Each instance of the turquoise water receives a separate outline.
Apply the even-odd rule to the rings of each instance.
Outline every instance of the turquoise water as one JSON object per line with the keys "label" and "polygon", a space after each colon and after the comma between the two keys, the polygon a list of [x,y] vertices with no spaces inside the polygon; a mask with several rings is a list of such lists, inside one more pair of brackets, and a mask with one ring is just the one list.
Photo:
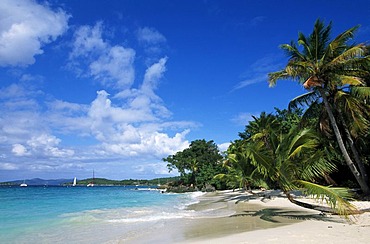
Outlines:
{"label": "turquoise water", "polygon": [[187,205],[196,202],[196,194],[162,194],[157,190],[142,187],[137,190],[132,187],[30,187],[0,187],[0,243],[114,243],[140,235],[140,229],[155,229],[158,224],[163,221],[186,217],[193,218],[194,212],[184,209]]}

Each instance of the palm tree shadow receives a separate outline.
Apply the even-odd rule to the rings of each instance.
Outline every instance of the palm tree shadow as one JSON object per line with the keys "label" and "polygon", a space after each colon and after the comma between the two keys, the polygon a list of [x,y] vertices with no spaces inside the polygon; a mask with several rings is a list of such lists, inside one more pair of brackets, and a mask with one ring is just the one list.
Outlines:
{"label": "palm tree shadow", "polygon": [[243,211],[243,213],[236,214],[229,216],[231,217],[250,216],[255,217],[259,216],[260,219],[273,223],[282,223],[274,218],[276,217],[280,217],[297,220],[314,220],[327,221],[334,222],[336,221],[330,218],[329,218],[324,214],[308,214],[304,212],[300,211],[288,210],[280,208],[266,208],[261,210],[253,211]]}
{"label": "palm tree shadow", "polygon": [[235,204],[238,204],[240,202],[247,202],[253,200],[258,200],[258,199],[263,202],[267,202],[277,197],[287,198],[286,197],[286,196],[279,191],[268,191],[264,192],[254,193],[250,191],[248,195],[241,194],[237,195],[223,196],[218,199],[217,202],[231,201],[235,201]]}

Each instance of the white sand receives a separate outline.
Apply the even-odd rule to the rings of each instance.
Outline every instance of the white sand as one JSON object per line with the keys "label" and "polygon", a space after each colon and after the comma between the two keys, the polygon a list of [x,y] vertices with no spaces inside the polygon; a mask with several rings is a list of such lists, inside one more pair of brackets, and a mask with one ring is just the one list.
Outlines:
{"label": "white sand", "polygon": [[[301,222],[279,227],[259,230],[250,231],[242,233],[228,235],[218,238],[191,240],[186,241],[183,243],[273,243],[322,243],[326,244],[335,243],[350,243],[354,244],[363,243],[370,243],[370,212],[366,212],[362,214],[350,217],[350,222],[337,216],[329,215],[325,221],[317,220],[305,220]],[[260,198],[248,199],[248,194],[236,193],[227,191],[222,193],[229,201],[239,201],[247,199],[249,203],[259,204],[265,208],[274,208],[272,207],[286,208],[312,212],[314,214],[320,214],[320,212],[315,210],[308,210],[292,203],[277,192],[268,192],[268,198]],[[358,209],[365,210],[370,210],[370,202],[352,202]]]}

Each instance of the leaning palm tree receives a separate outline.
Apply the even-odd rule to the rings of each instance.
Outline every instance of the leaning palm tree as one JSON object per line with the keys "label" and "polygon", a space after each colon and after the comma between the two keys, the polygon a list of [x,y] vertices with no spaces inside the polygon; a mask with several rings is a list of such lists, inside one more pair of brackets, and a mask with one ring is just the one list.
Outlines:
{"label": "leaning palm tree", "polygon": [[284,69],[269,74],[269,80],[270,86],[274,86],[279,79],[290,79],[297,80],[302,83],[305,88],[310,92],[304,96],[300,97],[300,101],[304,100],[308,103],[313,102],[317,102],[318,98],[322,100],[333,131],[344,159],[361,188],[364,194],[370,195],[370,189],[364,175],[359,172],[358,166],[353,161],[348,152],[344,142],[343,137],[338,126],[338,122],[333,112],[335,110],[334,97],[336,92],[344,88],[361,87],[365,86],[365,78],[369,76],[370,59],[367,55],[368,50],[366,44],[348,45],[349,40],[353,38],[355,32],[358,28],[358,26],[348,29],[330,41],[331,23],[326,27],[321,20],[316,20],[313,31],[309,36],[299,33],[297,45],[293,42],[290,44],[284,44],[280,46],[289,55],[289,59],[288,63]]}
{"label": "leaning palm tree", "polygon": [[252,140],[248,141],[245,151],[251,162],[263,176],[278,184],[279,188],[284,192],[289,200],[293,203],[307,208],[309,205],[296,200],[291,193],[292,190],[301,190],[307,194],[312,196],[319,200],[323,200],[327,202],[335,212],[342,215],[347,215],[356,209],[346,200],[351,196],[345,188],[339,188],[324,186],[318,183],[322,179],[328,174],[336,170],[336,166],[328,157],[331,153],[329,150],[321,145],[319,137],[312,130],[306,129],[301,130],[297,126],[293,126],[288,134],[271,134],[269,140],[279,142],[270,144],[275,146],[272,148],[267,148],[262,140]]}

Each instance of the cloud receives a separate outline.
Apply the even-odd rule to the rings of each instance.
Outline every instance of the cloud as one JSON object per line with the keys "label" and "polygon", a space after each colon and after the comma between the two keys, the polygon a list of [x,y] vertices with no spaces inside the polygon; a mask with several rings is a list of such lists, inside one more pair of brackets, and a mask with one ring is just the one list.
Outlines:
{"label": "cloud", "polygon": [[[103,26],[99,21],[95,26],[82,26],[75,31],[74,36],[73,46],[69,56],[70,58],[70,62],[69,66],[73,69],[80,75],[88,76],[92,77],[105,87],[120,89],[125,89],[130,87],[134,81],[135,76],[134,63],[136,53],[133,49],[124,47],[119,45],[112,46],[102,38]],[[88,67],[88,73],[83,69],[86,64]]]}
{"label": "cloud", "polygon": [[0,3],[0,15],[1,19],[0,28],[0,66],[25,66],[33,64],[35,61],[35,56],[43,53],[42,47],[47,44],[55,40],[67,30],[69,15],[60,9],[53,10],[47,5],[43,5],[30,0],[2,0]]}
{"label": "cloud", "polygon": [[278,70],[280,66],[280,62],[279,62],[278,58],[270,55],[271,56],[266,56],[256,61],[248,67],[247,71],[243,74],[240,76],[244,79],[233,87],[232,91],[238,90],[250,85],[262,82],[267,82],[268,80],[268,73]]}
{"label": "cloud", "polygon": [[17,156],[22,156],[29,155],[29,151],[28,153],[27,150],[23,145],[19,144],[14,144],[12,150],[13,153]]}
{"label": "cloud", "polygon": [[[0,90],[0,103],[2,118],[0,121],[0,132],[2,136],[1,145],[8,145],[11,149],[9,157],[13,155],[19,157],[30,156],[53,157],[73,156],[73,151],[68,149],[63,149],[59,148],[60,139],[52,135],[47,134],[46,131],[50,129],[50,124],[48,120],[48,112],[43,111],[43,106],[37,99],[44,94],[32,88],[17,84],[13,84]],[[3,153],[8,154],[9,152],[3,151]]]}
{"label": "cloud", "polygon": [[154,58],[155,59],[160,55],[162,55],[162,53],[166,46],[167,41],[164,35],[162,35],[159,31],[154,28],[148,27],[142,27],[144,28],[139,28],[136,32],[136,36],[139,43],[144,49],[144,52],[148,55],[146,58],[146,62],[148,63],[152,63]]}
{"label": "cloud", "polygon": [[[112,101],[108,98],[109,94],[104,91],[99,91],[97,97],[92,103],[89,113],[92,123],[91,131],[94,135],[96,139],[102,142],[102,150],[108,153],[130,156],[136,156],[149,154],[162,156],[182,149],[188,145],[185,135],[190,131],[186,130],[171,137],[159,131],[174,125],[169,123],[166,125],[160,122],[162,113],[155,113],[156,109],[161,106],[152,101],[140,91],[134,90],[128,100],[127,107],[118,107],[112,105]],[[141,100],[146,100],[143,103]]]}
{"label": "cloud", "polygon": [[[199,125],[191,121],[173,121],[171,112],[156,92],[165,76],[167,68],[168,57],[164,55],[160,57],[153,55],[144,60],[145,69],[139,77],[143,79],[136,81],[137,86],[133,87],[135,77],[136,51],[129,47],[118,45],[103,37],[104,29],[102,21],[92,26],[77,27],[74,33],[68,60],[70,67],[80,75],[98,81],[99,88],[94,99],[85,103],[76,103],[54,98],[53,94],[48,94],[38,89],[37,80],[46,81],[45,77],[27,74],[20,75],[20,82],[0,89],[0,112],[2,116],[0,123],[0,153],[10,164],[0,166],[9,169],[28,170],[36,173],[61,171],[72,172],[94,168],[98,171],[107,173],[113,169],[127,171],[133,164],[142,166],[143,174],[165,174],[166,170],[164,162],[160,163],[162,158],[188,147],[189,143],[186,138],[191,129]],[[159,31],[157,37],[142,39],[149,45],[156,45],[166,40],[159,37]],[[117,172],[109,172],[117,177],[122,177]]]}
{"label": "cloud", "polygon": [[189,131],[190,130],[186,130],[180,133],[176,133],[175,136],[171,137],[165,133],[141,130],[141,128],[126,128],[122,127],[119,137],[114,138],[119,140],[113,141],[107,141],[101,145],[102,150],[106,153],[111,154],[116,154],[128,157],[142,157],[147,158],[148,156],[158,158],[164,157],[175,153],[188,147],[189,143],[185,138]]}
{"label": "cloud", "polygon": [[246,125],[248,122],[253,120],[253,117],[251,116],[255,116],[255,114],[247,113],[239,113],[238,115],[231,119],[231,120],[234,124],[241,125]]}
{"label": "cloud", "polygon": [[19,166],[17,164],[11,163],[4,163],[0,162],[0,170],[9,171],[15,170],[19,169]]}
{"label": "cloud", "polygon": [[89,104],[84,104],[72,103],[64,101],[58,100],[54,100],[46,102],[47,111],[43,117],[47,121],[49,126],[56,132],[64,134],[73,134],[81,136],[90,136],[91,121],[87,116],[89,109]]}
{"label": "cloud", "polygon": [[[190,143],[185,139],[191,128],[196,126],[193,122],[183,121],[171,121],[171,113],[155,93],[166,69],[167,58],[162,58],[147,68],[141,86],[137,89],[127,89],[111,97],[105,90],[98,91],[95,99],[89,104],[81,104],[53,99],[47,94],[38,91],[36,87],[29,87],[18,84],[13,84],[0,90],[0,105],[3,118],[0,122],[1,140],[2,145],[11,144],[11,155],[3,151],[6,155],[14,160],[24,157],[38,159],[39,168],[48,163],[47,159],[58,159],[63,164],[65,160],[84,161],[115,160],[116,157],[120,157],[122,161],[143,158],[153,161],[174,153],[187,147]],[[84,138],[91,143],[89,147],[76,148],[72,149],[65,146],[61,139],[67,136],[77,144]],[[49,170],[55,167],[44,166]],[[59,133],[63,136],[55,136]]]}
{"label": "cloud", "polygon": [[159,32],[155,29],[153,28],[145,27],[143,28],[139,28],[137,31],[137,37],[139,41],[147,45],[153,45],[160,44],[166,42],[166,38]]}
{"label": "cloud", "polygon": [[109,45],[102,38],[103,25],[102,22],[98,22],[95,26],[91,27],[92,26],[82,26],[77,29],[74,34],[73,49],[70,54],[70,58],[84,57],[88,57],[95,54],[95,53],[99,54],[106,51],[105,50]]}
{"label": "cloud", "polygon": [[159,175],[164,176],[173,175],[173,172],[169,173],[166,163],[162,162],[158,163],[140,164],[132,166],[133,171],[134,171],[140,174],[149,175]]}
{"label": "cloud", "polygon": [[155,94],[157,87],[166,70],[166,63],[168,58],[162,58],[157,62],[148,67],[145,73],[143,81],[139,89],[135,89],[125,90],[113,96],[118,99],[126,99],[128,107],[136,111],[141,111],[141,115],[143,118],[147,117],[146,121],[147,120],[158,120],[154,118],[167,118],[172,114],[168,110],[163,104],[162,99]]}
{"label": "cloud", "polygon": [[165,66],[168,59],[167,56],[166,58],[162,58],[156,63],[155,63],[149,67],[146,71],[144,76],[144,80],[141,89],[145,92],[147,92],[151,93],[151,91],[157,88],[158,81],[163,77],[163,74],[166,70],[166,66]]}
{"label": "cloud", "polygon": [[229,142],[227,143],[223,143],[218,145],[218,147],[220,151],[220,152],[224,152],[227,151],[227,150],[231,143]]}
{"label": "cloud", "polygon": [[47,157],[51,158],[56,157],[70,157],[74,155],[74,151],[70,149],[62,149],[58,147],[61,140],[54,136],[50,135],[44,133],[36,136],[34,136],[23,145],[18,143],[17,144],[13,144],[12,153],[17,156],[31,156],[29,155],[40,157]]}
{"label": "cloud", "polygon": [[[101,143],[98,150],[101,154],[108,155],[120,155],[128,157],[163,157],[169,154],[172,154],[187,147],[190,143],[184,138],[189,132],[188,128],[195,125],[190,122],[178,122],[174,121],[170,122],[165,120],[169,119],[171,114],[164,105],[162,99],[155,94],[155,91],[166,70],[167,56],[148,67],[145,72],[143,82],[139,89],[127,89],[115,95],[110,99],[108,93],[104,90],[98,91],[96,99],[92,102],[88,112],[88,115],[91,121],[91,132],[97,140]],[[165,131],[179,130],[183,130],[170,137]]]}
{"label": "cloud", "polygon": [[120,88],[119,89],[128,87],[132,84],[134,80],[135,72],[133,66],[135,56],[135,52],[131,49],[124,48],[121,46],[115,46],[110,48],[108,52],[101,55],[98,60],[95,61],[90,64],[90,71],[95,80],[99,80],[102,84],[116,88]]}
{"label": "cloud", "polygon": [[254,17],[250,22],[251,27],[252,26],[256,26],[263,22],[264,22],[267,17],[265,16],[256,16],[258,17]]}
{"label": "cloud", "polygon": [[51,157],[70,157],[74,155],[74,151],[70,149],[62,149],[58,147],[58,146],[61,141],[61,140],[54,136],[44,133],[36,136],[34,136],[29,140],[27,141],[27,145],[32,153],[37,155]]}
{"label": "cloud", "polygon": [[236,85],[234,86],[233,90],[237,90],[253,84],[254,84],[267,81],[268,76],[266,75],[268,74],[263,74],[259,76],[254,75],[254,77],[244,80],[240,82]]}

